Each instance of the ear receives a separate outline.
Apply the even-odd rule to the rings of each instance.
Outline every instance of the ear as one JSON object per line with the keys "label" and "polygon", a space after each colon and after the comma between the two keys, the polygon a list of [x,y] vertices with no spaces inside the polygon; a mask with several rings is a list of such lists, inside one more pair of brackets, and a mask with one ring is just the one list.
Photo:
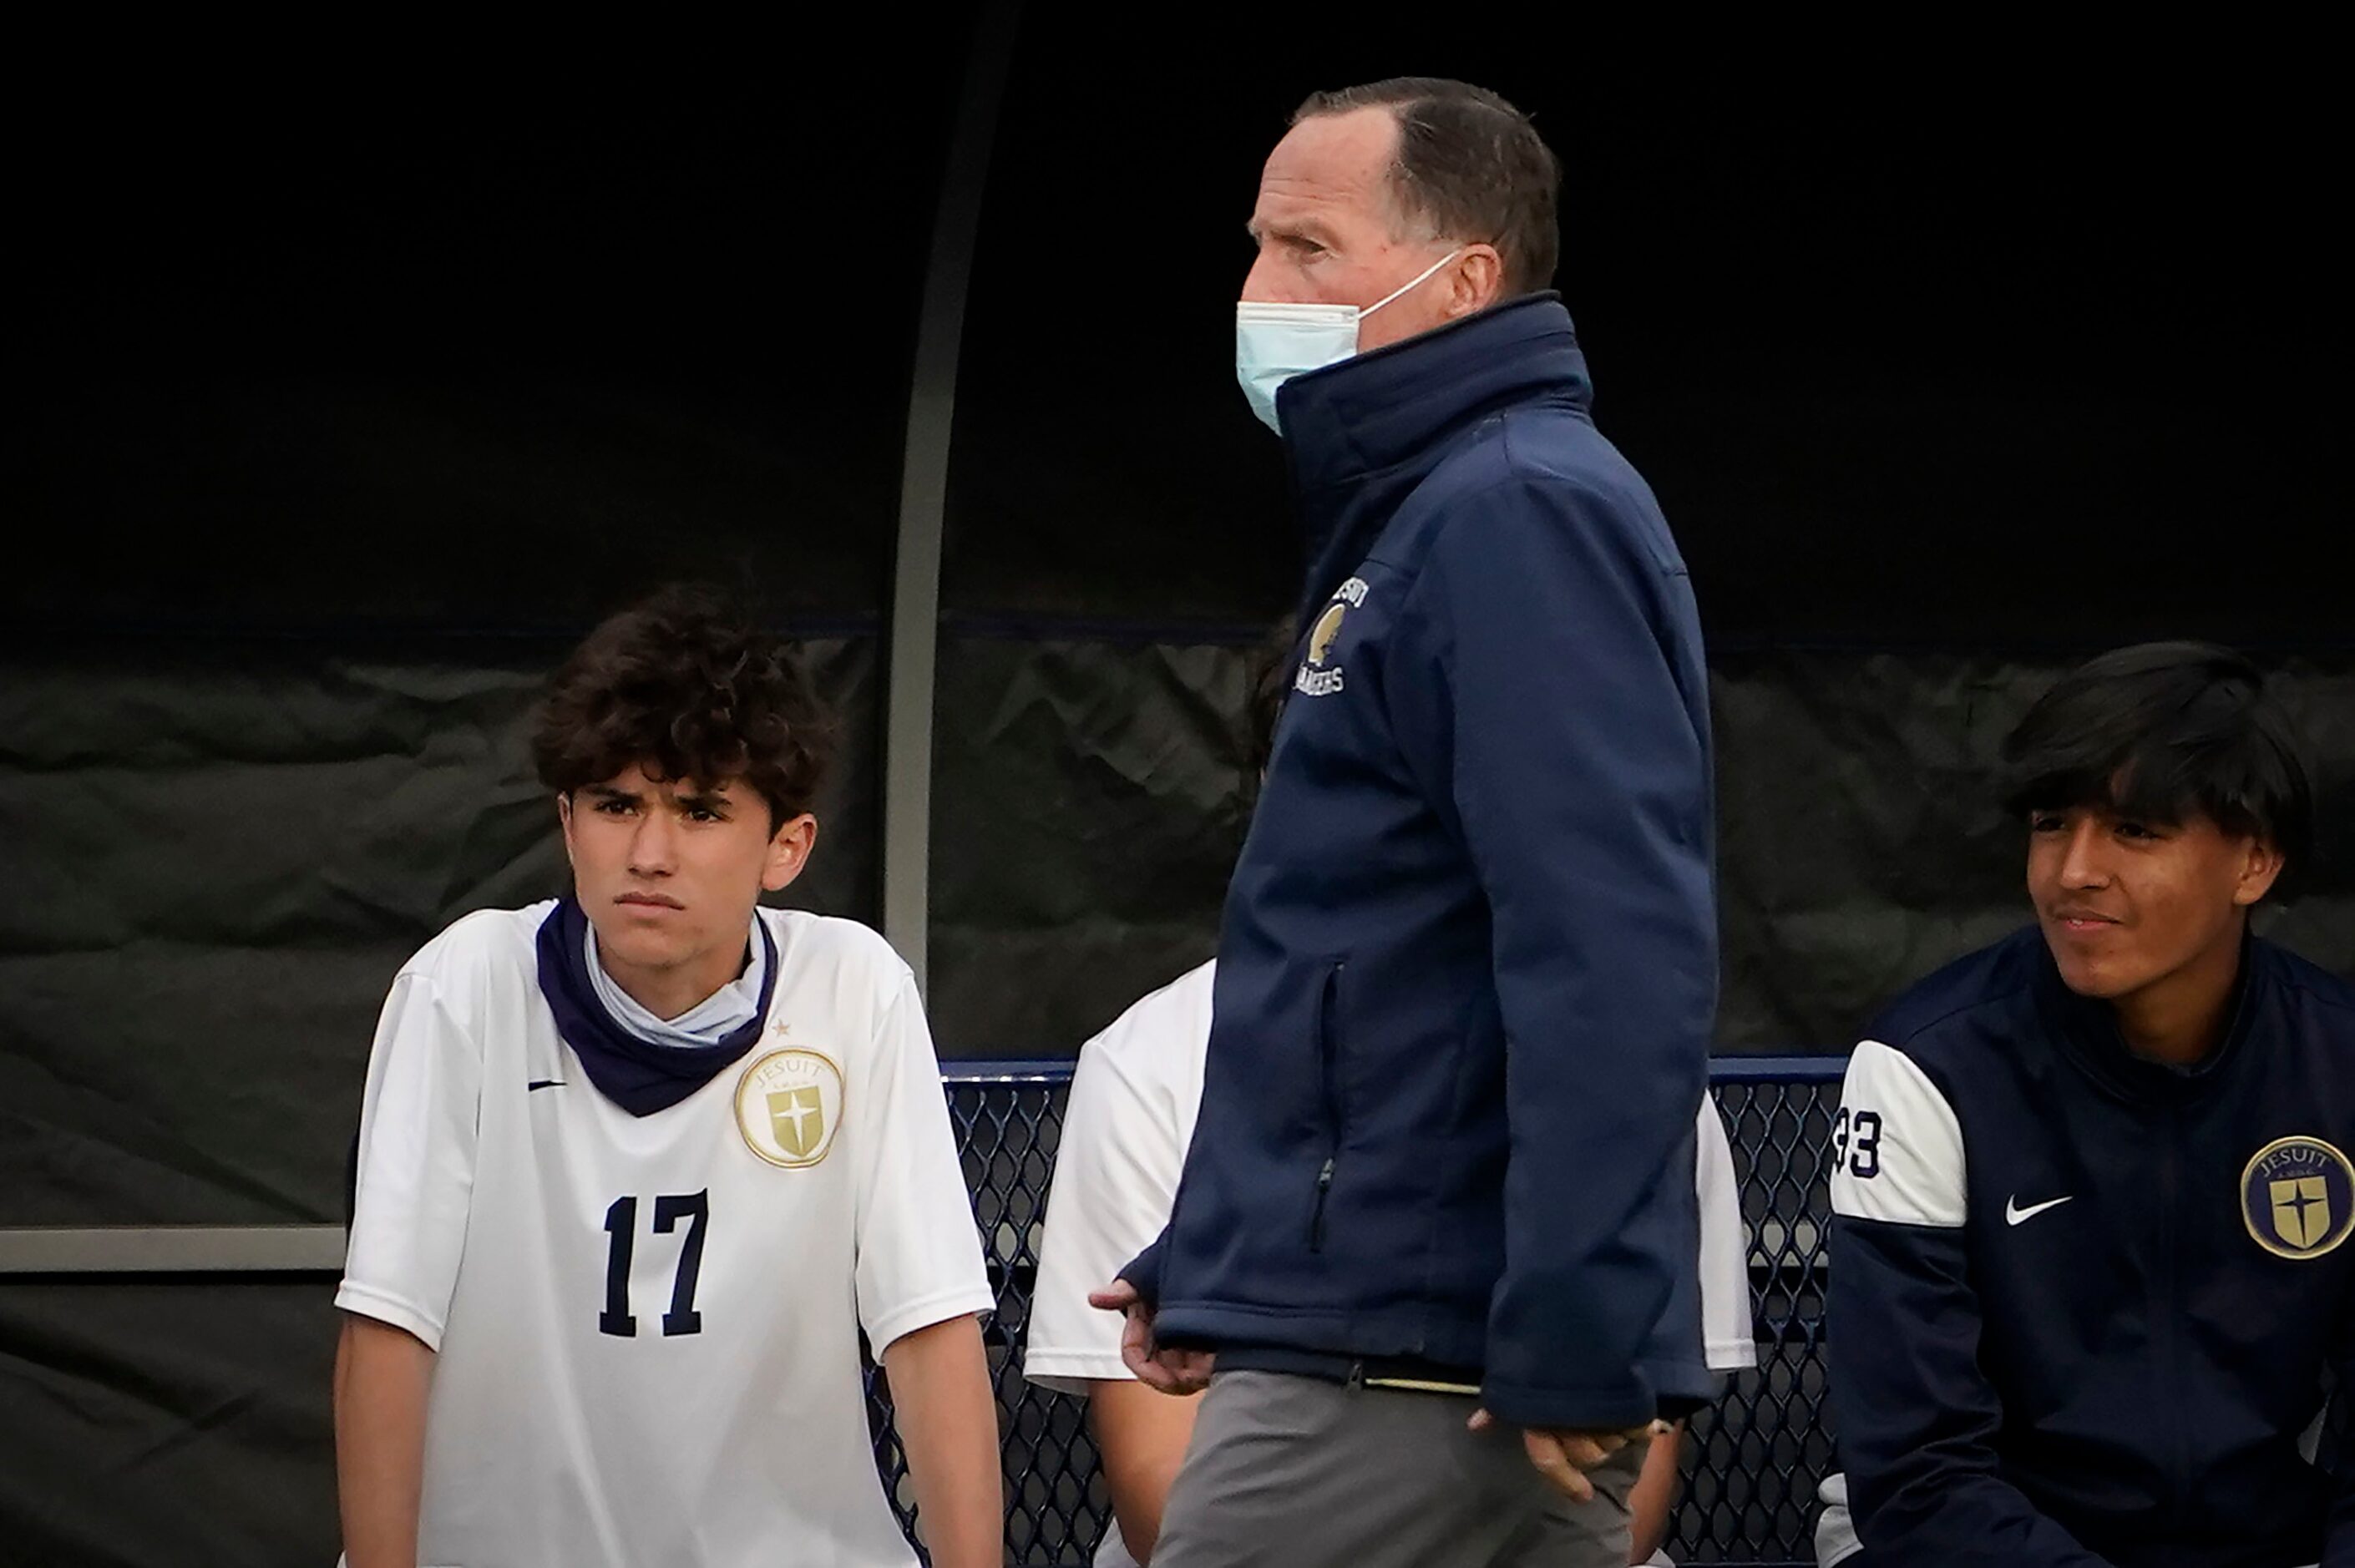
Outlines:
{"label": "ear", "polygon": [[818,824],[815,815],[805,812],[780,825],[769,842],[762,882],[764,891],[779,892],[795,881],[805,867],[817,838]]}
{"label": "ear", "polygon": [[571,794],[568,791],[559,793],[556,798],[557,810],[569,865],[574,863],[573,808]]}
{"label": "ear", "polygon": [[2254,837],[2246,841],[2233,894],[2235,906],[2248,907],[2262,900],[2272,889],[2284,868],[2285,859],[2280,850],[2267,840]]}
{"label": "ear", "polygon": [[1480,241],[1466,247],[1451,275],[1447,315],[1452,320],[1487,309],[1497,302],[1503,292],[1503,259],[1493,246]]}

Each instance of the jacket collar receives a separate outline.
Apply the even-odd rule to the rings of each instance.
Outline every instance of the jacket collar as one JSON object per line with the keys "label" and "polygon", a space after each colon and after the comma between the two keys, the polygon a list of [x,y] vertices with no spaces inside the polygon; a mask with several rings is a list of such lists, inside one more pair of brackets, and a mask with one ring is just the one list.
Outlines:
{"label": "jacket collar", "polygon": [[1430,332],[1293,378],[1279,390],[1276,399],[1305,531],[1310,574],[1304,612],[1319,605],[1360,559],[1399,503],[1470,429],[1497,410],[1538,400],[1557,401],[1584,416],[1592,405],[1592,387],[1570,315],[1555,293],[1521,297]]}

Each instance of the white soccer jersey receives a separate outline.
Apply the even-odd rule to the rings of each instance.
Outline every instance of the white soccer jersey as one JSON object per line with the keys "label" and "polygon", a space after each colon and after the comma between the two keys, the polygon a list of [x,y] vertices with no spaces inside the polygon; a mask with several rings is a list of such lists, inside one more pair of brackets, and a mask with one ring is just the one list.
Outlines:
{"label": "white soccer jersey", "polygon": [[816,1568],[902,1568],[915,1560],[886,1501],[872,1457],[859,1363],[859,1330],[879,1352],[905,1332],[994,1306],[925,1021],[910,971],[878,935],[850,921],[762,909],[780,964],[763,1039],[741,1059],[671,1107],[636,1118],[602,1097],[561,1037],[538,983],[534,938],[550,904],[463,918],[404,966],[385,1005],[371,1056],[362,1120],[354,1225],[337,1306],[405,1329],[436,1350],[427,1421],[419,1562],[425,1564],[724,1568],[791,1563]]}
{"label": "white soccer jersey", "polygon": [[[1167,1221],[1199,1110],[1212,1011],[1213,961],[1140,1000],[1082,1049],[1069,1094],[1050,1196],[1024,1364],[1025,1377],[1045,1387],[1083,1395],[1090,1382],[1130,1379],[1120,1351],[1122,1319],[1090,1307],[1086,1299],[1157,1236]],[[1707,1363],[1721,1372],[1756,1365],[1745,1245],[1734,1170],[1721,1119],[1706,1098],[1699,1113],[1696,1175],[1700,1221],[1700,1283]],[[1099,1546],[1095,1568],[1135,1568],[1114,1521]]]}
{"label": "white soccer jersey", "polygon": [[[1140,1000],[1081,1049],[1071,1081],[1056,1154],[1025,1351],[1024,1374],[1035,1384],[1083,1395],[1089,1382],[1130,1379],[1121,1354],[1122,1317],[1090,1307],[1086,1299],[1158,1236],[1167,1221],[1199,1111],[1211,1015],[1214,962],[1209,962]],[[1098,1564],[1128,1561],[1099,1554]]]}

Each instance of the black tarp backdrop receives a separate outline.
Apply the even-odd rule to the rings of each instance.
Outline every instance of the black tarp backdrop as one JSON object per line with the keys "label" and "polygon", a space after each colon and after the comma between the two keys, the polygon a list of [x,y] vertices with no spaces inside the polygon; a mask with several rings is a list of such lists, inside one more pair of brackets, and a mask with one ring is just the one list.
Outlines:
{"label": "black tarp backdrop", "polygon": [[[1600,422],[1652,478],[1690,559],[1716,652],[1729,1050],[1835,1047],[1891,988],[2016,918],[2018,844],[1980,799],[1983,761],[2036,684],[2076,654],[2143,635],[2216,635],[2258,648],[2323,743],[2333,827],[2355,800],[2355,652],[2319,537],[2343,524],[2346,328],[2320,98],[2284,74],[2063,60],[1840,66],[1755,58],[1739,72],[1598,47],[1563,22],[1523,23],[1485,44],[1340,44],[1302,22],[1109,45],[1094,11],[1034,5],[1021,33],[976,247],[954,450],[936,739],[932,1013],[946,1054],[1064,1054],[1132,998],[1205,954],[1243,813],[1241,649],[1290,598],[1296,565],[1278,450],[1231,389],[1230,312],[1258,163],[1303,90],[1417,68],[1485,79],[1533,109],[1568,165],[1562,286],[1594,364]],[[459,912],[555,892],[561,866],[517,742],[536,677],[597,614],[681,571],[742,583],[801,636],[851,727],[821,856],[797,903],[876,919],[880,652],[915,304],[966,36],[871,21],[835,52],[890,74],[485,95],[122,87],[16,144],[16,311],[6,323],[0,809],[15,897],[0,918],[0,1225],[330,1221],[374,1009],[399,958]],[[333,1325],[325,1283],[16,1281],[0,1285],[0,1561],[141,1563],[325,1562],[333,1548],[323,1388]],[[2343,853],[2274,925],[2318,959],[2355,969],[2355,877]]]}

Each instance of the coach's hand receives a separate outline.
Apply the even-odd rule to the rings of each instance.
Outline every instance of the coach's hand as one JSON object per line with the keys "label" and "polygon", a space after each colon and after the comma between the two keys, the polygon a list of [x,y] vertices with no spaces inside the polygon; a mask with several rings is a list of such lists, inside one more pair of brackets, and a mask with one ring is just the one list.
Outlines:
{"label": "coach's hand", "polygon": [[1153,1312],[1129,1280],[1116,1278],[1111,1285],[1090,1293],[1090,1304],[1099,1309],[1124,1312],[1123,1361],[1139,1381],[1162,1393],[1177,1395],[1192,1394],[1206,1387],[1213,1369],[1214,1352],[1159,1347],[1153,1333]]}
{"label": "coach's hand", "polygon": [[[1634,1442],[1646,1441],[1661,1428],[1660,1422],[1627,1429],[1596,1431],[1525,1427],[1522,1436],[1527,1457],[1540,1475],[1574,1501],[1586,1502],[1593,1498],[1593,1486],[1586,1474]],[[1495,1420],[1485,1408],[1476,1410],[1468,1422],[1469,1429],[1477,1432],[1495,1425]]]}

